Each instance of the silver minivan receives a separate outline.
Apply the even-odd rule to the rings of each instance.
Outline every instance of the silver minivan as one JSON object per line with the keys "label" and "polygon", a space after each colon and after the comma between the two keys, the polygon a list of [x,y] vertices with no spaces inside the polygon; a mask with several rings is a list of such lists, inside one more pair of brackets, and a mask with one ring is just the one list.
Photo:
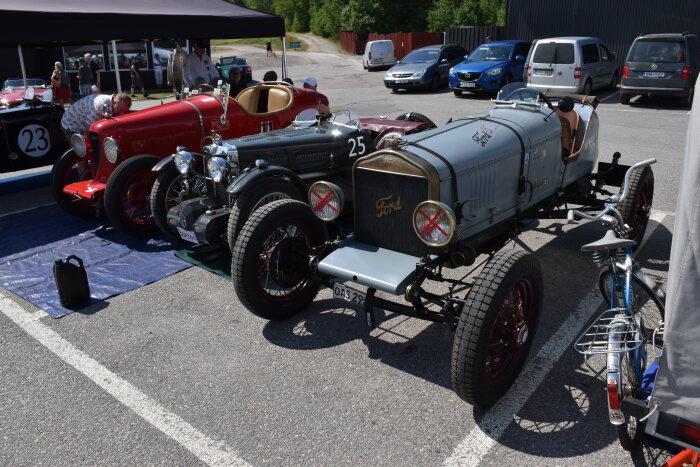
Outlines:
{"label": "silver minivan", "polygon": [[543,91],[550,90],[559,92],[589,95],[593,90],[604,88],[616,89],[619,79],[619,74],[615,54],[610,51],[600,39],[589,37],[558,37],[553,38],[537,40],[530,52],[527,64],[527,86]]}
{"label": "silver minivan", "polygon": [[362,59],[363,67],[369,71],[377,67],[385,67],[392,66],[396,64],[395,48],[392,40],[377,40],[375,41],[370,41],[366,43],[365,50]]}

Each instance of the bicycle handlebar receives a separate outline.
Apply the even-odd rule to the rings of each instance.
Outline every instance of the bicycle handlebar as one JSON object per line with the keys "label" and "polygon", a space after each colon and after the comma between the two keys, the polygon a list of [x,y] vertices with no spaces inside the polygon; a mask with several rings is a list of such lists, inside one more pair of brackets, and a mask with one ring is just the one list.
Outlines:
{"label": "bicycle handlebar", "polygon": [[[612,195],[607,203],[605,203],[605,208],[596,214],[592,215],[576,210],[569,210],[567,214],[567,223],[573,223],[577,217],[593,220],[600,220],[606,223],[612,224],[616,224],[622,229],[624,229],[624,221],[620,212],[615,206],[623,201],[629,195],[629,180],[634,170],[656,163],[656,158],[651,158],[646,160],[636,163],[627,170],[624,177],[623,187],[623,191],[621,195]],[[607,215],[612,212],[613,216]]]}

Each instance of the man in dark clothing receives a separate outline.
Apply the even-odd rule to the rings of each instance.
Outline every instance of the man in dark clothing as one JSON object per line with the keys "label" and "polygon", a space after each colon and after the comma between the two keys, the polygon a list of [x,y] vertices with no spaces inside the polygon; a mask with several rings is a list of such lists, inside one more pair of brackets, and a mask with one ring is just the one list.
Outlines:
{"label": "man in dark clothing", "polygon": [[79,63],[78,72],[79,87],[81,96],[86,96],[91,94],[92,78],[92,72],[91,68],[87,65],[84,57],[80,57],[78,60]]}
{"label": "man in dark clothing", "polygon": [[86,52],[85,56],[86,63],[90,68],[92,72],[92,76],[91,83],[96,85],[98,89],[100,86],[100,67],[91,54],[87,53]]}
{"label": "man in dark clothing", "polygon": [[144,98],[147,97],[142,79],[140,75],[141,57],[139,56],[134,56],[131,61],[131,78],[132,82],[131,89],[131,96],[135,98],[135,89],[140,88]]}
{"label": "man in dark clothing", "polygon": [[241,72],[240,68],[236,67],[231,67],[229,70],[229,74],[230,84],[231,88],[230,93],[231,96],[236,97],[239,92],[247,87],[246,83],[241,81]]}

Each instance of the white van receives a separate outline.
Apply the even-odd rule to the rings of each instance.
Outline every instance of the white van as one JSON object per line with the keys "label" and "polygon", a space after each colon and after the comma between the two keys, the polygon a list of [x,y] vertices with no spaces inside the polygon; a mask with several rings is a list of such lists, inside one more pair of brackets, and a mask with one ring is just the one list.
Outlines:
{"label": "white van", "polygon": [[393,42],[394,41],[388,40],[367,41],[362,59],[363,67],[369,71],[376,67],[385,67],[392,66],[396,64],[395,50]]}
{"label": "white van", "polygon": [[527,86],[543,91],[550,90],[558,92],[589,95],[594,89],[607,88],[615,89],[619,81],[619,74],[615,54],[610,51],[600,39],[589,37],[559,37],[539,40],[533,45],[527,61]]}

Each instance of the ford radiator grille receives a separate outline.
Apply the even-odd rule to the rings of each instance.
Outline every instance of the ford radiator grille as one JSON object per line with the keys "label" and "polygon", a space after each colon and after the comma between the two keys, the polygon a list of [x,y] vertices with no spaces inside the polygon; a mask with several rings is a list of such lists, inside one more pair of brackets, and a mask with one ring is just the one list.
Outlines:
{"label": "ford radiator grille", "polygon": [[93,132],[89,132],[89,139],[92,153],[94,169],[96,174],[96,172],[99,164],[101,147],[99,135]]}
{"label": "ford radiator grille", "polygon": [[426,178],[361,169],[356,169],[354,190],[355,196],[355,234],[357,241],[419,257],[427,251],[427,246],[417,237],[412,226],[412,212],[419,203],[428,199],[428,182]]}

